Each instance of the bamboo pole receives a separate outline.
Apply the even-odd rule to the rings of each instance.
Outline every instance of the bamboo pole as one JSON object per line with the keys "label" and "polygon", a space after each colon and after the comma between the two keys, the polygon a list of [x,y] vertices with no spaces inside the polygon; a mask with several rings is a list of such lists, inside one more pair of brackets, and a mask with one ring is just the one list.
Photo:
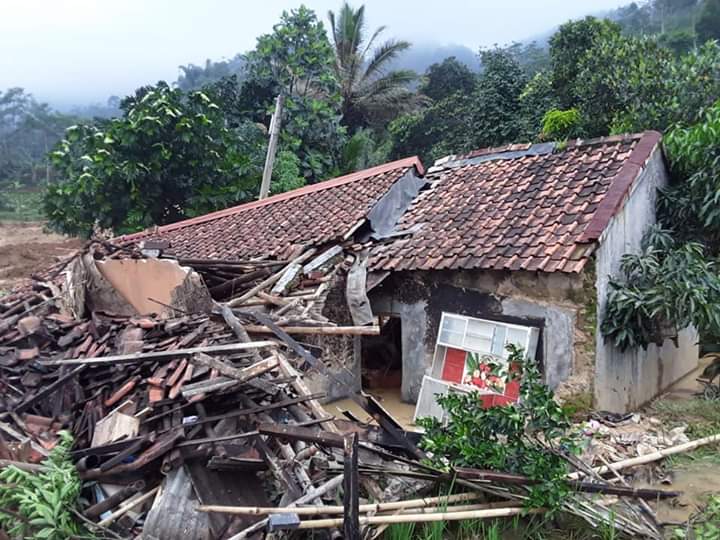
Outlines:
{"label": "bamboo pole", "polygon": [[[369,336],[375,336],[380,335],[380,330],[379,326],[280,326],[281,329],[289,334],[316,335],[346,335]],[[245,330],[250,333],[274,333],[271,329],[263,325],[245,325]]]}
{"label": "bamboo pole", "polygon": [[[482,510],[498,508],[507,508],[522,507],[521,503],[516,504],[503,502],[497,502],[495,503],[486,503],[459,505],[447,506],[432,506],[412,509],[396,510],[391,513],[394,515],[399,515],[419,513],[420,514],[431,514],[439,512],[460,512],[476,510]],[[378,515],[389,515],[391,514],[386,512]]]}
{"label": "bamboo pole", "polygon": [[127,500],[124,505],[123,505],[115,511],[109,516],[98,523],[98,526],[102,527],[106,527],[115,521],[115,520],[134,508],[144,503],[156,494],[159,490],[159,486],[133,499]]}
{"label": "bamboo pole", "polygon": [[[687,452],[708,444],[716,443],[720,443],[720,434],[713,435],[671,447],[649,454],[628,459],[613,463],[608,466],[605,465],[593,468],[593,472],[597,474],[603,474],[612,470],[616,471],[635,466],[649,463],[680,453]],[[575,472],[568,475],[568,479],[575,480],[585,475],[581,472]]]}
{"label": "bamboo pole", "polygon": [[[329,491],[338,487],[344,482],[344,475],[340,474],[309,492],[305,494],[289,505],[289,508],[294,508],[294,505],[303,504],[318,498]],[[230,538],[227,540],[244,540],[256,532],[265,528],[269,520],[268,518],[264,518]]]}
{"label": "bamboo pole", "polygon": [[[342,514],[345,506],[297,506],[275,507],[251,507],[233,506],[205,505],[198,507],[198,511],[242,515],[266,515],[271,514],[294,513],[300,515]],[[430,506],[438,504],[470,501],[476,500],[483,495],[476,493],[463,493],[445,496],[432,497],[381,503],[360,504],[359,509],[361,513],[390,511],[400,509],[412,509]]]}
{"label": "bamboo pole", "polygon": [[[360,525],[376,525],[381,524],[433,522],[442,521],[453,521],[475,519],[487,519],[529,514],[536,514],[544,512],[544,509],[535,509],[529,510],[519,507],[464,511],[458,512],[441,512],[426,514],[400,514],[384,516],[366,516],[360,517]],[[329,518],[331,519],[309,520],[300,522],[298,529],[334,528],[342,525],[344,518]]]}

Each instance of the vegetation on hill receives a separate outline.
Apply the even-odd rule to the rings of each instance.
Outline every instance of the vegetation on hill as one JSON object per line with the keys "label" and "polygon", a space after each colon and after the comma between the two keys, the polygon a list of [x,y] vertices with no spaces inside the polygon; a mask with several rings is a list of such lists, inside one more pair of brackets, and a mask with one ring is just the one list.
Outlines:
{"label": "vegetation on hill", "polygon": [[[324,21],[306,6],[283,14],[271,33],[259,37],[253,50],[224,61],[183,66],[174,87],[163,82],[139,89],[134,96],[96,107],[97,118],[84,119],[56,113],[19,88],[0,93],[0,192],[43,188],[46,192],[44,203],[52,228],[87,235],[96,225],[123,232],[172,221],[252,199],[257,194],[267,142],[267,131],[277,95],[285,96],[278,157],[271,189],[274,193],[396,158],[417,154],[428,164],[440,157],[486,146],[651,129],[664,130],[697,122],[720,93],[720,50],[714,41],[703,42],[717,30],[718,0],[647,0],[608,13],[609,20],[590,17],[562,24],[546,42],[518,43],[479,51],[477,68],[452,56],[431,65],[422,75],[399,67],[412,45],[381,35],[389,30],[367,28],[364,7],[343,4]],[[103,118],[112,110],[118,111],[113,118]],[[681,47],[680,35],[690,36]]]}

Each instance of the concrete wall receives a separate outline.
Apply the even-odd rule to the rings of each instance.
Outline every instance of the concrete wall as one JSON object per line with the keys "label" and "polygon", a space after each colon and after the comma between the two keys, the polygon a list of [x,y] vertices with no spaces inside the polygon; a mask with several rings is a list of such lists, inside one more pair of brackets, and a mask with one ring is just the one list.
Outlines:
{"label": "concrete wall", "polygon": [[[623,353],[611,345],[605,343],[599,330],[599,316],[596,344],[595,406],[600,409],[621,412],[634,409],[653,398],[674,382],[697,366],[699,353],[696,332],[692,330],[681,331],[677,346],[669,339],[660,347],[655,345]],[[600,238],[600,244],[596,254],[596,286],[598,293],[598,314],[604,313],[609,277],[620,275],[619,269],[622,255],[639,251],[642,238],[648,224],[656,221],[655,212],[658,188],[665,185],[669,179],[659,147],[651,156],[647,166],[636,181],[621,211],[612,219]]]}
{"label": "concrete wall", "polygon": [[423,376],[430,372],[441,315],[446,312],[522,325],[538,327],[541,331],[536,358],[543,366],[547,384],[554,389],[573,373],[576,362],[576,340],[579,305],[570,299],[582,290],[582,280],[580,276],[573,277],[531,273],[478,272],[461,271],[457,272],[417,272],[393,276],[370,294],[373,312],[392,314],[400,317],[402,325],[403,375],[402,399],[411,403],[417,400]]}

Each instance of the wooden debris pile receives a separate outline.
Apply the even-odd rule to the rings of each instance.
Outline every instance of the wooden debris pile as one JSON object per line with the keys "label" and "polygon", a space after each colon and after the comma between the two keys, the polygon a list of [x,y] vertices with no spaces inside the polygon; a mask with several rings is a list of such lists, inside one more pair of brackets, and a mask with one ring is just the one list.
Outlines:
{"label": "wooden debris pile", "polygon": [[[73,459],[84,483],[83,519],[100,537],[131,538],[242,538],[259,537],[265,530],[308,529],[341,529],[345,538],[358,539],[396,522],[474,519],[522,514],[530,478],[470,469],[442,471],[425,466],[416,434],[408,432],[370,396],[360,393],[352,398],[375,420],[370,426],[349,418],[334,418],[319,404],[324,395],[311,392],[305,381],[308,370],[321,373],[337,386],[347,385],[349,381],[328,371],[317,348],[302,343],[308,335],[336,337],[378,333],[375,326],[342,326],[323,317],[322,307],[335,280],[352,262],[341,246],[321,250],[310,249],[290,261],[179,260],[200,273],[217,303],[211,313],[178,313],[168,319],[149,315],[117,316],[95,311],[80,321],[62,311],[61,290],[50,278],[0,306],[0,467],[12,464],[34,471],[57,443],[60,430],[68,430],[74,437]],[[578,493],[563,508],[595,524],[607,524],[632,535],[659,539],[658,526],[642,501],[674,494],[613,484],[578,461],[572,483]],[[141,257],[137,249],[106,247],[108,257]],[[622,505],[614,508],[590,495],[599,493],[622,498]],[[465,492],[448,497],[433,497],[439,487],[452,485]]]}

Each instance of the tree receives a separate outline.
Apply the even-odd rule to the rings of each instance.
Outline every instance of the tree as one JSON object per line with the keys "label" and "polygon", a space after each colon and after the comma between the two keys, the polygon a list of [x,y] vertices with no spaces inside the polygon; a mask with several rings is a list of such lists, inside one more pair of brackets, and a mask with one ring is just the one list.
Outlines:
{"label": "tree", "polygon": [[345,140],[345,132],[340,124],[341,102],[339,85],[335,76],[333,51],[322,24],[311,10],[301,5],[299,9],[283,13],[280,22],[274,26],[273,32],[259,37],[255,49],[247,55],[247,78],[243,85],[242,91],[246,105],[264,113],[264,119],[267,123],[276,96],[281,92],[286,96],[281,129],[281,149],[296,154],[300,161],[301,172],[308,182],[317,182],[333,174],[337,168],[339,156]]}
{"label": "tree", "polygon": [[410,43],[406,41],[390,40],[376,46],[376,42],[386,27],[378,28],[368,37],[365,19],[365,6],[354,9],[345,1],[337,16],[333,11],[329,11],[328,16],[330,23],[335,59],[334,66],[336,78],[340,84],[342,103],[343,124],[348,127],[351,133],[360,128],[375,125],[395,116],[398,112],[408,108],[413,103],[413,95],[408,86],[416,80],[416,74],[409,70],[391,70],[390,65],[402,52],[410,47]]}
{"label": "tree", "polygon": [[698,37],[701,42],[714,39],[720,39],[720,0],[704,0],[702,9],[698,18],[695,29]]}
{"label": "tree", "polygon": [[203,67],[193,64],[183,65],[179,66],[181,73],[175,85],[182,90],[187,91],[197,90],[207,85],[232,76],[241,76],[243,72],[245,64],[245,60],[243,56],[239,54],[229,60],[214,62],[208,59]]}
{"label": "tree", "polygon": [[418,91],[434,101],[439,101],[448,97],[456,93],[471,93],[474,89],[477,79],[475,74],[464,64],[453,56],[445,59],[440,63],[435,63],[430,66],[425,73],[423,82]]}
{"label": "tree", "polygon": [[585,131],[591,135],[604,135],[610,132],[628,132],[649,129],[665,130],[676,124],[689,124],[697,121],[720,93],[720,47],[712,42],[679,58],[675,57],[671,51],[660,46],[655,38],[611,36],[598,39],[591,54],[586,55],[580,63],[581,70],[576,88],[577,104],[583,116]]}
{"label": "tree", "polygon": [[389,127],[393,143],[391,155],[397,157],[418,153],[424,161],[429,162],[446,155],[464,152],[479,148],[515,142],[525,137],[524,124],[520,97],[527,82],[526,76],[519,64],[505,49],[494,49],[481,52],[481,60],[484,68],[472,93],[456,93],[419,112],[402,116],[392,123]]}
{"label": "tree", "polygon": [[[638,125],[642,129],[661,129],[667,126],[662,109],[649,105],[662,100],[674,60],[673,54],[659,45],[656,39],[643,37],[627,37],[616,34],[595,38],[593,48],[578,62],[578,74],[575,89],[578,107],[583,117],[584,129],[590,136],[606,135],[611,130],[627,131]],[[631,115],[634,121],[628,121]]]}
{"label": "tree", "polygon": [[558,108],[558,101],[555,95],[552,85],[552,74],[547,71],[540,71],[530,79],[519,96],[520,108],[520,115],[522,126],[521,132],[526,137],[530,139],[536,138],[543,128],[543,120],[546,112]]}
{"label": "tree", "polygon": [[250,198],[256,191],[262,163],[257,156],[262,154],[262,135],[255,125],[245,125],[243,129],[229,130],[219,107],[203,92],[184,93],[161,82],[155,86],[143,87],[122,102],[123,116],[95,124],[82,124],[69,128],[51,156],[61,179],[48,185],[44,203],[51,228],[67,233],[89,235],[95,225],[122,233],[156,224],[160,225],[220,208]]}
{"label": "tree", "polygon": [[32,188],[37,187],[41,180],[49,180],[51,173],[46,155],[61,137],[64,129],[76,121],[74,117],[53,111],[47,104],[37,102],[32,95],[21,88],[11,88],[4,92],[0,91],[0,183],[9,182]]}
{"label": "tree", "polygon": [[587,17],[581,20],[571,21],[561,25],[559,29],[550,39],[550,53],[552,72],[552,85],[562,108],[567,109],[573,107],[575,103],[575,90],[578,80],[578,76],[581,69],[580,64],[587,54],[595,45],[597,38],[620,35],[620,26],[608,20],[600,20],[593,17]]}

